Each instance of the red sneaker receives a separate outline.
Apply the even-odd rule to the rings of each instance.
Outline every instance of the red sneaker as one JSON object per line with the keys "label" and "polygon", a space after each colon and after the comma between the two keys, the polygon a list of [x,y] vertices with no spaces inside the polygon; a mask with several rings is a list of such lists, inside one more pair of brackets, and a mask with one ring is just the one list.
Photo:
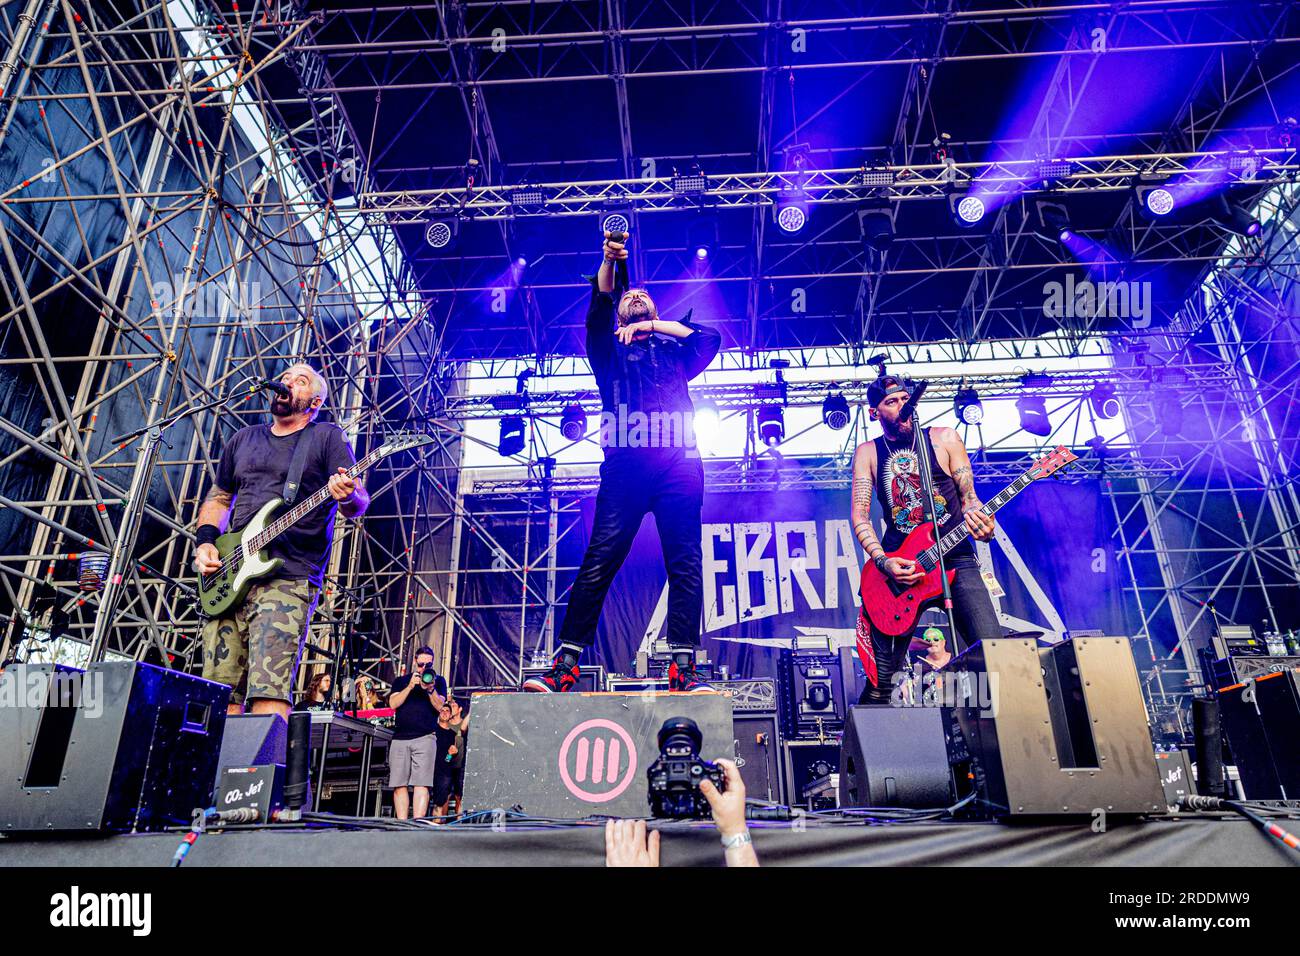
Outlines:
{"label": "red sneaker", "polygon": [[580,672],[576,659],[566,654],[558,654],[549,670],[539,675],[533,675],[523,681],[522,690],[529,692],[549,693],[566,692],[572,690],[577,682]]}

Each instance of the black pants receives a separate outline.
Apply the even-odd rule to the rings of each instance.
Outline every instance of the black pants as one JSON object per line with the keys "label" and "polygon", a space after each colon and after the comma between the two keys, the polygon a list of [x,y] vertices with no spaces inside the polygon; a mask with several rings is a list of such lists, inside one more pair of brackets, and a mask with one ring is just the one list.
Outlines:
{"label": "black pants", "polygon": [[[952,587],[955,624],[964,648],[982,640],[1001,637],[1003,633],[986,586],[982,579],[977,559],[973,554],[949,556],[948,567],[956,571]],[[893,638],[878,634],[873,627],[872,638],[879,682],[873,688],[868,680],[860,702],[866,704],[890,704],[894,673],[907,668],[907,655],[912,636]],[[955,654],[959,649],[949,648]]]}
{"label": "black pants", "polygon": [[601,608],[614,577],[625,560],[646,512],[655,516],[668,578],[667,640],[671,647],[693,647],[698,644],[702,601],[701,515],[703,492],[703,468],[699,457],[687,457],[685,449],[616,450],[603,462],[591,539],[572,589],[559,638],[561,644],[588,648],[594,641]]}

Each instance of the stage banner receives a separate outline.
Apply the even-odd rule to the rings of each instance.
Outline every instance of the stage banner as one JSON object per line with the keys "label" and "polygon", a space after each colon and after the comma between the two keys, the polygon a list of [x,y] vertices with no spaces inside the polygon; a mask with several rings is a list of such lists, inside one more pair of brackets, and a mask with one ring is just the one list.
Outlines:
{"label": "stage banner", "polygon": [[[799,635],[823,636],[835,647],[853,647],[862,554],[850,527],[848,490],[771,490],[705,494],[702,538],[704,605],[701,637],[713,660],[738,677],[773,676],[778,652]],[[979,548],[983,575],[1007,631],[1039,630],[1056,637],[1066,630],[1097,628],[1110,635],[1126,634],[1122,567],[1114,545],[1114,515],[1096,482],[1035,482],[998,513],[996,540]],[[461,636],[452,679],[459,685],[499,684],[520,658],[520,632],[526,635],[525,662],[540,639],[545,620],[543,557],[547,536],[545,510],[496,512],[489,508],[475,511],[475,521],[489,533],[469,536],[462,566],[474,570],[464,576],[459,605],[476,641]],[[636,653],[664,634],[667,605],[666,575],[654,519],[647,515],[605,602],[592,660],[617,673],[632,673]],[[590,535],[595,497],[577,501],[577,525],[560,538],[557,564],[566,570],[558,575],[555,632],[558,637],[575,571]],[[523,554],[527,527],[528,599],[520,603],[521,573],[507,555]],[[922,623],[947,625],[939,611],[930,611]],[[981,496],[991,498],[1000,487],[979,486]]]}
{"label": "stage banner", "polygon": [[[705,498],[702,535],[704,606],[701,637],[713,660],[726,666],[733,677],[774,676],[777,653],[799,635],[826,636],[834,647],[853,647],[859,602],[857,590],[863,556],[850,527],[848,491],[808,489],[707,494]],[[1047,481],[1037,483],[998,513],[998,538],[979,548],[984,579],[1008,631],[1041,630],[1053,637],[1069,629],[1097,628],[1108,634],[1126,634],[1120,570],[1112,541],[1113,523],[1097,483],[1067,484]],[[653,519],[647,516],[608,597],[597,636],[599,659],[612,670],[628,672],[637,652],[664,634],[667,594],[663,560]],[[585,530],[589,533],[595,500],[583,503]],[[925,623],[947,623],[936,610],[924,617]],[[999,489],[981,487],[981,495],[991,497]]]}

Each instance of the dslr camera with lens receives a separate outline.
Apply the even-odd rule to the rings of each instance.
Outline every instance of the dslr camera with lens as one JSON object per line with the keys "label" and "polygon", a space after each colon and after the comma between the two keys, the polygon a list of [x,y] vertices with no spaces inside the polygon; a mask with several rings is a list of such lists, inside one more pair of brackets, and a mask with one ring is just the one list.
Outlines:
{"label": "dslr camera with lens", "polygon": [[720,792],[725,790],[725,772],[719,764],[702,759],[699,754],[702,744],[702,734],[695,721],[684,717],[672,717],[665,721],[658,733],[659,756],[648,769],[648,798],[653,817],[661,818],[708,819],[711,815],[710,805],[699,788],[702,781],[708,778]]}

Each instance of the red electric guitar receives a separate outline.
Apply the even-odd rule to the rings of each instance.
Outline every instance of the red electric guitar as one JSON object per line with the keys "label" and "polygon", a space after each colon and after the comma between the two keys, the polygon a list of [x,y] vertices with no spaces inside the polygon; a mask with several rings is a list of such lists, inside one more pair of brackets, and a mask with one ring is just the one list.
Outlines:
{"label": "red electric guitar", "polygon": [[[941,600],[943,590],[937,565],[938,557],[934,541],[933,525],[927,522],[911,532],[898,550],[887,556],[914,560],[927,574],[921,581],[909,586],[899,585],[869,562],[863,567],[860,590],[863,614],[881,634],[893,637],[910,635],[914,631],[921,610]],[[1032,482],[1049,476],[1078,458],[1064,446],[1060,446],[1042,458],[983,507],[984,514],[992,515]],[[938,546],[945,555],[971,533],[964,522],[944,535]],[[946,572],[950,583],[956,572],[948,568]]]}

